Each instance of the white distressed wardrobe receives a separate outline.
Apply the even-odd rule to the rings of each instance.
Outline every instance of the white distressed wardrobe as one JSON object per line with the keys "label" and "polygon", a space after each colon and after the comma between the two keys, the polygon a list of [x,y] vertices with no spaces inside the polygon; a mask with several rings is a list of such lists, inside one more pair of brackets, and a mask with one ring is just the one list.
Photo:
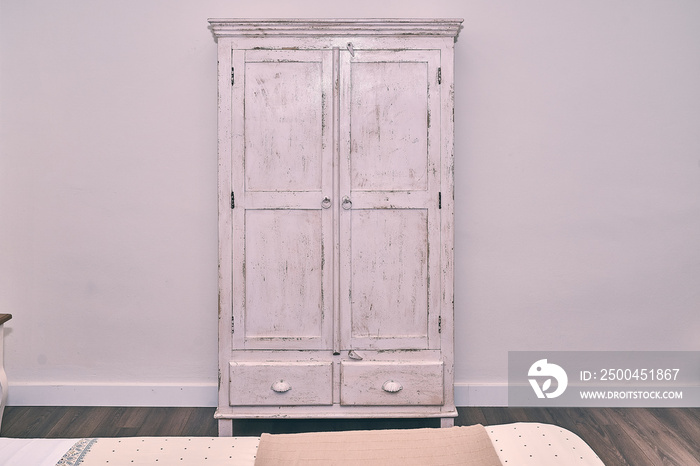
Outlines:
{"label": "white distressed wardrobe", "polygon": [[451,425],[456,414],[453,395],[453,48],[462,20],[339,19],[331,20],[259,20],[217,19],[209,22],[218,44],[219,257],[219,434],[231,435],[233,418],[315,418],[440,417],[444,426]]}

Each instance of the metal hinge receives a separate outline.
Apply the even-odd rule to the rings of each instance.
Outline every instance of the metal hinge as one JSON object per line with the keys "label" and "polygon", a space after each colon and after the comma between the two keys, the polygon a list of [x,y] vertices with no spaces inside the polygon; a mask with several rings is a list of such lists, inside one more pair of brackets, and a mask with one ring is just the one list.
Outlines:
{"label": "metal hinge", "polygon": [[233,335],[234,331],[234,318],[232,315],[231,322],[231,332]]}
{"label": "metal hinge", "polygon": [[438,84],[441,84],[441,69],[439,66],[437,73]]}
{"label": "metal hinge", "polygon": [[235,198],[233,190],[231,193],[231,209],[234,209],[235,207]]}
{"label": "metal hinge", "polygon": [[234,69],[232,66],[231,71],[231,85],[234,85]]}
{"label": "metal hinge", "polygon": [[438,333],[441,333],[441,325],[442,319],[441,321],[441,316],[439,316],[438,319]]}
{"label": "metal hinge", "polygon": [[441,192],[439,192],[438,195],[438,206],[440,210],[442,206],[441,196]]}

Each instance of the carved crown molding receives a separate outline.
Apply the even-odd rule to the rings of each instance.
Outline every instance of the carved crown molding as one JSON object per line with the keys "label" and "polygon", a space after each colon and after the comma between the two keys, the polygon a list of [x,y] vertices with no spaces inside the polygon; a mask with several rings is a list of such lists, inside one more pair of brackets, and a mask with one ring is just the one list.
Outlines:
{"label": "carved crown molding", "polygon": [[397,37],[414,36],[435,36],[456,37],[461,27],[463,19],[209,19],[210,27],[215,37],[257,37],[280,36],[312,37],[349,35],[358,36],[393,36]]}

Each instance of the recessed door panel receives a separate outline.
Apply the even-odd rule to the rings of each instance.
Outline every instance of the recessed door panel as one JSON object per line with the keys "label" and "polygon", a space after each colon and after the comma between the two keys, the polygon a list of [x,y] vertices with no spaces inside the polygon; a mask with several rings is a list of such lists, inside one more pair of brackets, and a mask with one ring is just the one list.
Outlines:
{"label": "recessed door panel", "polygon": [[428,125],[430,120],[428,97],[428,64],[424,62],[359,62],[352,62],[350,71],[352,80],[350,114],[352,160],[351,177],[352,190],[426,190],[428,181]]}
{"label": "recessed door panel", "polygon": [[292,340],[322,340],[324,306],[322,289],[324,269],[324,257],[322,249],[322,219],[321,210],[251,210],[246,213],[245,264],[245,337],[247,341],[266,342]]}
{"label": "recessed door panel", "polygon": [[323,54],[316,52],[300,52],[293,54],[286,52],[269,52],[251,51],[246,53],[245,74],[245,167],[246,189],[250,191],[305,191],[321,189],[326,126],[328,114],[324,89],[324,71]]}
{"label": "recessed door panel", "polygon": [[394,338],[427,339],[428,323],[428,232],[427,210],[422,209],[376,209],[372,210],[356,210],[352,212],[351,260],[352,265],[351,290],[352,339],[379,339]]}

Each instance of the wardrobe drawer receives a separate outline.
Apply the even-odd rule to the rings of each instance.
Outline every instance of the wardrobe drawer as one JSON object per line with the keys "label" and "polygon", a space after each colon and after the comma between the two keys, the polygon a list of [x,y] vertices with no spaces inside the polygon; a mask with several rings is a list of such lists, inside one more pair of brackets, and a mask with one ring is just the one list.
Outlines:
{"label": "wardrobe drawer", "polygon": [[413,361],[409,362],[391,361],[341,361],[341,404],[346,405],[440,405],[444,404],[443,375],[443,363],[439,361]]}
{"label": "wardrobe drawer", "polygon": [[250,405],[280,405],[284,406],[301,405],[332,405],[332,363],[320,361],[278,362],[230,362],[230,382],[229,401],[231,406]]}

